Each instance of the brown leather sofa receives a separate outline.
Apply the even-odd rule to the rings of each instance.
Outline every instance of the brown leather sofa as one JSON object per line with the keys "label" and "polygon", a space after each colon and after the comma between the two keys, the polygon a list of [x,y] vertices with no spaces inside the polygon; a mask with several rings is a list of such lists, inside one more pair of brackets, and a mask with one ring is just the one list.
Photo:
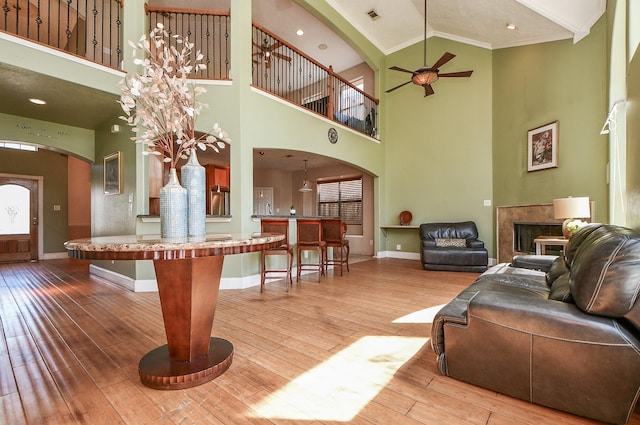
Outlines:
{"label": "brown leather sofa", "polygon": [[632,413],[640,391],[640,233],[622,227],[598,224],[586,226],[578,230],[569,241],[564,256],[516,256],[511,264],[499,264],[481,275],[473,284],[439,311],[432,326],[432,346],[437,356],[439,369],[442,374],[507,395],[581,416],[616,424],[626,423]]}
{"label": "brown leather sofa", "polygon": [[421,257],[423,268],[427,270],[483,272],[487,269],[488,259],[488,253],[484,246],[484,242],[478,239],[478,233],[476,225],[473,221],[450,223],[424,223],[420,225]]}

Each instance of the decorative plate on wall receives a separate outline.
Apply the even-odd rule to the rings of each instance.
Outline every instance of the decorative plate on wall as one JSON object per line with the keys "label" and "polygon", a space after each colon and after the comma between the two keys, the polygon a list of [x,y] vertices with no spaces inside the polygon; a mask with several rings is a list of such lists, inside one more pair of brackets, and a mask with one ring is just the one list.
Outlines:
{"label": "decorative plate on wall", "polygon": [[328,140],[333,144],[337,143],[338,139],[338,133],[336,129],[334,128],[330,128],[328,131]]}
{"label": "decorative plate on wall", "polygon": [[411,212],[404,210],[406,211],[402,211],[399,216],[400,224],[403,225],[409,225],[412,219],[412,215]]}

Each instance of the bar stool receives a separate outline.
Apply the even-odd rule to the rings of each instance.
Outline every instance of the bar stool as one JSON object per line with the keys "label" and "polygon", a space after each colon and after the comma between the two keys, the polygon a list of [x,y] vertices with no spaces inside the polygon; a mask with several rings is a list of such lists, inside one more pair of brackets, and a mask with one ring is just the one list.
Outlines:
{"label": "bar stool", "polygon": [[[320,282],[321,275],[324,274],[324,260],[326,252],[326,244],[322,239],[322,227],[320,219],[297,219],[297,281],[299,281],[302,270],[313,270],[318,272],[318,282]],[[302,253],[305,251],[317,251],[318,263],[302,263]]]}
{"label": "bar stool", "polygon": [[[340,219],[332,218],[321,218],[322,226],[322,239],[326,243],[325,264],[325,268],[328,270],[329,265],[340,267],[340,275],[343,276],[343,264],[345,264],[348,272],[349,270],[349,265],[348,261],[350,249],[349,242],[345,237],[346,233],[346,223]],[[328,252],[328,248],[332,248],[332,259],[329,259]]]}
{"label": "bar stool", "polygon": [[[288,277],[288,283],[286,283],[286,290],[289,291],[289,287],[292,286],[292,274],[293,252],[293,247],[289,242],[289,219],[267,218],[261,219],[261,233],[273,233],[284,234],[285,238],[280,246],[270,249],[261,251],[261,283],[260,292],[263,292],[266,279],[278,279],[282,278],[282,273],[286,273],[286,277]],[[266,264],[267,256],[273,256],[276,255],[286,255],[286,269],[267,269]],[[278,276],[271,277],[267,275],[277,272]]]}

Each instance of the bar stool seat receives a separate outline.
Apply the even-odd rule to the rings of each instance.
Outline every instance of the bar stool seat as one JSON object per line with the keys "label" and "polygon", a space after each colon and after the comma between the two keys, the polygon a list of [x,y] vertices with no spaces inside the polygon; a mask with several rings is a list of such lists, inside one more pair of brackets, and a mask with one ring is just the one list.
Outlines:
{"label": "bar stool seat", "polygon": [[[347,226],[345,222],[340,219],[332,218],[322,218],[322,238],[326,243],[325,264],[325,269],[328,269],[329,265],[334,267],[339,266],[340,268],[340,276],[343,276],[343,265],[346,265],[347,271],[349,271],[349,264],[348,262],[350,249],[349,244],[349,240],[345,238],[346,234]],[[328,252],[328,248],[332,248],[332,258],[329,260]]]}
{"label": "bar stool seat", "polygon": [[[261,251],[261,283],[260,292],[264,292],[264,287],[267,279],[282,279],[284,273],[289,282],[285,282],[287,292],[292,284],[293,247],[289,242],[289,219],[267,218],[261,219],[261,233],[275,233],[284,234],[285,238],[280,245],[274,248]],[[267,269],[267,258],[273,256],[286,256],[286,268],[277,268]],[[273,274],[277,274],[277,276],[269,276]]]}
{"label": "bar stool seat", "polygon": [[[296,281],[299,281],[302,270],[310,270],[317,271],[318,275],[318,283],[324,272],[324,260],[326,252],[326,244],[322,239],[322,226],[321,219],[297,219],[297,244],[297,277]],[[303,257],[302,253],[306,251],[316,251],[318,259],[317,263],[312,263],[310,257],[307,263],[302,262]]]}

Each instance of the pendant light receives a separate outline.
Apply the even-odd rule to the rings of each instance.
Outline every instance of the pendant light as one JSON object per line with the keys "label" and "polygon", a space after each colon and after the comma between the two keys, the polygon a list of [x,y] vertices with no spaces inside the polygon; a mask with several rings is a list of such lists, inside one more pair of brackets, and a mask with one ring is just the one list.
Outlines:
{"label": "pendant light", "polygon": [[301,192],[311,192],[312,190],[312,188],[308,185],[307,178],[307,159],[304,159],[304,175],[303,186],[298,190]]}

